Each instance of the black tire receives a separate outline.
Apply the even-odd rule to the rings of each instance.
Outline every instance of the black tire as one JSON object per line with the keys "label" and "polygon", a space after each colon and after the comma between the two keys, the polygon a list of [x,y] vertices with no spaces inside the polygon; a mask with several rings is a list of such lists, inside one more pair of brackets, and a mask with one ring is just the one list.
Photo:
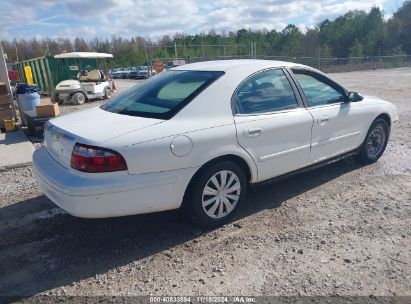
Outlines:
{"label": "black tire", "polygon": [[[247,192],[247,183],[245,175],[240,166],[232,162],[227,161],[223,161],[212,165],[204,169],[199,174],[192,183],[187,197],[186,206],[186,210],[192,222],[205,227],[215,227],[220,226],[228,222],[239,208],[244,200]],[[209,195],[204,193],[206,186],[212,184],[211,178],[215,176],[222,186],[223,184],[223,178],[221,174],[226,174],[226,189],[234,189],[239,184],[240,190],[222,193],[220,198],[220,191],[225,191],[224,189],[217,191],[217,187],[210,186],[213,190],[218,192],[218,194]],[[210,214],[215,205],[218,205],[215,210],[215,219],[207,214],[206,209]],[[213,197],[217,197],[215,201],[204,207],[203,202],[211,201]],[[231,176],[234,176],[233,181],[229,184]],[[223,215],[219,217],[220,207]],[[232,198],[238,196],[237,201]]]}
{"label": "black tire", "polygon": [[362,164],[369,164],[377,161],[381,157],[385,150],[387,145],[390,133],[390,127],[388,123],[385,119],[381,118],[377,118],[371,125],[363,142],[358,151],[358,155],[355,156],[356,161]]}
{"label": "black tire", "polygon": [[87,99],[86,95],[85,94],[81,92],[76,92],[78,93],[74,93],[71,98],[72,102],[77,105],[81,105],[84,104]]}
{"label": "black tire", "polygon": [[111,98],[112,94],[112,92],[110,88],[106,87],[104,90],[104,97],[102,98],[106,99],[106,100]]}

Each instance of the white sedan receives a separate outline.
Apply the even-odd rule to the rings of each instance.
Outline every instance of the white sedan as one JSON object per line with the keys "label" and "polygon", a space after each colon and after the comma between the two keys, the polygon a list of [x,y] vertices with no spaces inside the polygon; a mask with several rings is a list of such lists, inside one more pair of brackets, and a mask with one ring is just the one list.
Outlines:
{"label": "white sedan", "polygon": [[364,96],[348,91],[321,72],[309,67],[294,63],[258,60],[228,60],[196,63],[173,68],[133,87],[104,105],[52,119],[45,127],[45,147],[35,151],[33,158],[34,167],[40,189],[56,204],[74,216],[93,218],[113,217],[175,209],[183,207],[195,222],[208,226],[218,226],[228,221],[243,202],[249,185],[258,183],[309,167],[315,167],[352,154],[360,161],[367,164],[379,159],[386,147],[392,125],[399,119],[395,105],[375,97]]}

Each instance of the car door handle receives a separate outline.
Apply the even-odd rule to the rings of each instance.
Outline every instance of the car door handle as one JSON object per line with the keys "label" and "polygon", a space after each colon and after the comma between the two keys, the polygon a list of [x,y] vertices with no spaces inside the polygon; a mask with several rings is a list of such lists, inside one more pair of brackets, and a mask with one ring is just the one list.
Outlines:
{"label": "car door handle", "polygon": [[244,132],[244,135],[247,137],[254,137],[259,136],[262,132],[262,128],[250,128]]}
{"label": "car door handle", "polygon": [[318,120],[318,124],[323,125],[329,122],[330,120],[330,118],[328,117],[320,117]]}

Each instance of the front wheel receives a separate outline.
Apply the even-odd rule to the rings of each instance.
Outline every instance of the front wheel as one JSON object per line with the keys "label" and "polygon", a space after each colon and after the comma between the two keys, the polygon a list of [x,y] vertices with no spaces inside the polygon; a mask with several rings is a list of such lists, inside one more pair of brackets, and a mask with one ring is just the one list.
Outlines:
{"label": "front wheel", "polygon": [[51,95],[51,99],[50,97],[52,103],[59,103],[57,104],[62,105],[64,103],[64,99],[60,99],[59,96],[60,95],[56,93],[52,93]]}
{"label": "front wheel", "polygon": [[385,150],[388,142],[389,136],[389,125],[386,120],[381,118],[377,118],[371,125],[368,131],[364,141],[359,149],[359,153],[356,158],[358,162],[365,164],[371,163],[377,161],[381,157]]}
{"label": "front wheel", "polygon": [[245,198],[247,187],[246,179],[242,169],[237,164],[226,161],[215,164],[205,169],[194,182],[189,200],[190,214],[192,221],[206,227],[214,227],[222,225],[230,220]]}

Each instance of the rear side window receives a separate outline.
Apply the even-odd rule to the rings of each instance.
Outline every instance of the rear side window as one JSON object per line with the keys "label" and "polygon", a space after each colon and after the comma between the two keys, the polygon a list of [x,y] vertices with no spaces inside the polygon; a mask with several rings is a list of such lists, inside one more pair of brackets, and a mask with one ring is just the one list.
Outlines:
{"label": "rear side window", "polygon": [[199,94],[203,90],[221,76],[224,72],[208,71],[166,71],[135,86],[101,107],[104,110],[115,113],[134,116],[164,119],[169,119],[173,116]]}
{"label": "rear side window", "polygon": [[236,109],[237,113],[242,114],[249,114],[266,113],[291,109],[298,107],[297,101],[292,88],[287,77],[282,69],[274,69],[270,70],[264,71],[252,76],[241,84],[237,90],[235,95]]}
{"label": "rear side window", "polygon": [[307,100],[309,106],[311,107],[344,102],[345,98],[344,94],[321,79],[310,74],[297,70],[292,70],[295,76],[302,89]]}

